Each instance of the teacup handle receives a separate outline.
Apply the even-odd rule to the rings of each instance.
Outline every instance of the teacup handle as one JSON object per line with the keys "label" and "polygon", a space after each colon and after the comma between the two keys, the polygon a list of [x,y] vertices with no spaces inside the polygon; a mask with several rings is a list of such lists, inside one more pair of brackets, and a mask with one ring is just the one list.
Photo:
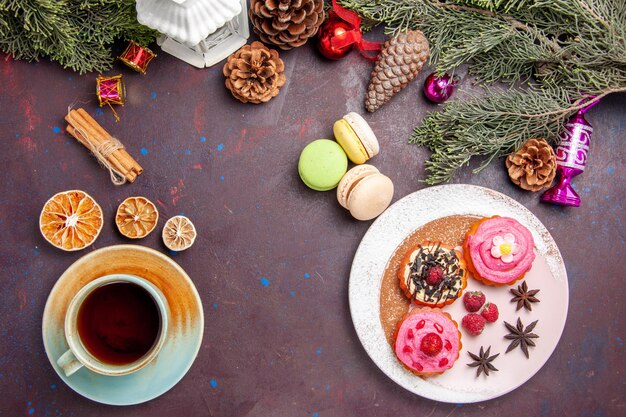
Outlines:
{"label": "teacup handle", "polygon": [[57,363],[63,370],[66,376],[70,376],[84,366],[76,357],[71,350],[67,350],[57,361]]}

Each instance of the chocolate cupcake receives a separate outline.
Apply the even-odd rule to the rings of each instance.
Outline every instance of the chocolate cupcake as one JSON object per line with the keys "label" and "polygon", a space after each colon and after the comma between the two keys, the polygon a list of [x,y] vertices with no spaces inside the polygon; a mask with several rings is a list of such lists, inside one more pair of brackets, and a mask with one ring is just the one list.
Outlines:
{"label": "chocolate cupcake", "polygon": [[398,276],[401,288],[407,297],[412,300],[415,304],[433,307],[442,307],[453,302],[460,297],[467,284],[467,270],[461,254],[451,247],[442,243],[426,241],[411,249],[405,256],[398,272]]}

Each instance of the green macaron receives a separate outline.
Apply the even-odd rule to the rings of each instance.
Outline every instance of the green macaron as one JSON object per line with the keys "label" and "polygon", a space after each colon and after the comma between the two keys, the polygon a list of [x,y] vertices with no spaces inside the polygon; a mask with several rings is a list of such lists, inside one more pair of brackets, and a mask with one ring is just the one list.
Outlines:
{"label": "green macaron", "polygon": [[318,139],[308,144],[303,150],[299,158],[298,169],[300,177],[305,184],[310,188],[317,191],[328,191],[336,187],[347,170],[348,162],[347,157],[343,149],[337,142],[326,139]]}

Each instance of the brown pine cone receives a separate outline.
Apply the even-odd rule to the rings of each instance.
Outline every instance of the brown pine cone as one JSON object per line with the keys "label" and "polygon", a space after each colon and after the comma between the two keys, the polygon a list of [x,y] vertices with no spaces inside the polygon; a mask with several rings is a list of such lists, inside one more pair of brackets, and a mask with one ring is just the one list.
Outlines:
{"label": "brown pine cone", "polygon": [[422,32],[415,30],[400,34],[390,38],[383,45],[374,69],[371,75],[365,100],[365,107],[369,112],[373,112],[388,101],[397,93],[403,89],[419,74],[430,55],[430,51],[428,41]]}
{"label": "brown pine cone", "polygon": [[266,102],[277,95],[280,88],[286,83],[286,77],[284,73],[284,64],[276,50],[269,49],[260,42],[256,41],[249,45],[245,45],[237,51],[229,56],[223,68],[223,73],[226,77],[225,85],[231,92],[234,97],[244,103],[250,102],[256,104]]}
{"label": "brown pine cone", "polygon": [[305,44],[308,39],[316,34],[324,19],[324,0],[251,0],[249,14],[255,33],[266,43],[276,45],[285,51]]}
{"label": "brown pine cone", "polygon": [[522,147],[519,151],[508,156],[506,160],[506,166],[510,177],[512,181],[523,189],[533,191],[537,191],[550,186],[556,174],[556,156],[551,146],[543,139],[529,139]]}

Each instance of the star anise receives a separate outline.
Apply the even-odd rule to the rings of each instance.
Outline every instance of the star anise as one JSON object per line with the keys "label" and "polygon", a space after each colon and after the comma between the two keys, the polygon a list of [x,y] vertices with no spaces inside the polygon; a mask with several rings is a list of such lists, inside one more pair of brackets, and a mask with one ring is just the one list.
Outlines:
{"label": "star anise", "polygon": [[500,353],[490,356],[490,350],[491,346],[488,347],[486,351],[484,351],[482,345],[479,352],[479,355],[476,355],[468,351],[469,356],[475,361],[466,365],[472,367],[477,367],[476,377],[479,377],[482,371],[487,377],[489,375],[489,371],[497,371],[499,370],[491,363]]}
{"label": "star anise", "polygon": [[513,326],[505,321],[504,323],[510,333],[504,336],[507,339],[512,340],[505,353],[508,353],[519,345],[527,358],[529,358],[528,346],[536,346],[532,339],[540,337],[532,332],[538,321],[537,319],[525,328],[521,321],[522,320],[518,317],[516,326]]}
{"label": "star anise", "polygon": [[523,307],[532,312],[532,303],[541,301],[534,296],[541,290],[536,289],[532,290],[528,290],[528,286],[524,280],[521,285],[518,285],[517,289],[510,289],[511,293],[516,297],[511,298],[511,302],[517,302],[517,306],[516,311],[517,311]]}

